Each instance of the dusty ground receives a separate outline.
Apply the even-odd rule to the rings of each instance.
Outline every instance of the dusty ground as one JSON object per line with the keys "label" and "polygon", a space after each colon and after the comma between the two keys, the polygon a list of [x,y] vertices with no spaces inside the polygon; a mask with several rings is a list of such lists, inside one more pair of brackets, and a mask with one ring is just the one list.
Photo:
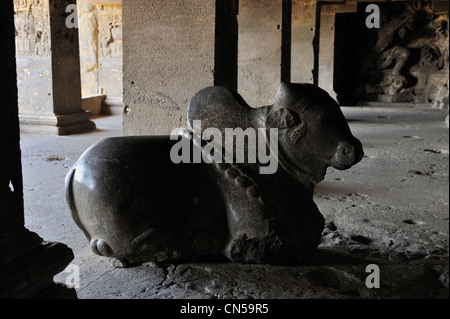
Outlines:
{"label": "dusty ground", "polygon": [[[73,263],[80,268],[80,285],[77,291],[79,298],[127,299],[132,298],[265,298],[278,299],[323,298],[448,298],[449,198],[449,130],[444,121],[445,115],[442,111],[399,108],[343,108],[354,135],[362,141],[366,156],[359,164],[347,171],[330,170],[325,180],[316,187],[315,200],[328,223],[323,234],[323,242],[316,255],[307,260],[298,260],[288,265],[247,265],[233,264],[222,261],[203,261],[198,263],[159,265],[151,263],[131,268],[120,268],[118,262],[92,254],[83,233],[74,224],[65,201],[64,176],[84,150],[103,137],[121,135],[121,117],[99,118],[95,120],[99,129],[93,133],[61,137],[50,136],[22,131],[22,142],[26,226],[46,240],[62,242],[73,249],[75,257]],[[365,280],[371,273],[365,270],[369,264],[378,265],[380,273],[380,288],[368,289]],[[64,284],[70,273],[61,273],[54,278]]]}

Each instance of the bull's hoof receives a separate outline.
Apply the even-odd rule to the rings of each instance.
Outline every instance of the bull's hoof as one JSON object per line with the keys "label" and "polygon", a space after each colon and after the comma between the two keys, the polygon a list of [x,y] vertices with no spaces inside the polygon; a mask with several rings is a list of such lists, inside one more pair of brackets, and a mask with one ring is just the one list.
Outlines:
{"label": "bull's hoof", "polygon": [[98,255],[106,257],[111,257],[115,254],[111,248],[104,240],[100,239],[93,238],[90,242],[90,246],[93,252]]}
{"label": "bull's hoof", "polygon": [[113,263],[112,263],[115,268],[127,268],[139,265],[140,265],[144,262],[132,262],[129,260],[125,258],[117,258],[113,260]]}
{"label": "bull's hoof", "polygon": [[293,250],[291,246],[287,244],[287,242],[276,235],[260,238],[248,238],[245,234],[237,238],[230,241],[224,251],[225,256],[233,262],[259,264],[278,264],[293,257]]}

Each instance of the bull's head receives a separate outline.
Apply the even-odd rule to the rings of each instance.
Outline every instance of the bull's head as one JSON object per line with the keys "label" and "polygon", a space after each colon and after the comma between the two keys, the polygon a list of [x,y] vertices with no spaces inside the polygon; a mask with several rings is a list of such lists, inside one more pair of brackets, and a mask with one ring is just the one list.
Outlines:
{"label": "bull's head", "polygon": [[275,103],[270,110],[267,116],[266,123],[266,128],[279,128],[279,164],[297,179],[306,180],[315,184],[324,179],[328,165],[340,170],[347,169],[359,162],[364,154],[361,142],[353,136],[338,103],[330,97],[328,93],[316,86],[309,84],[291,84],[281,83]]}

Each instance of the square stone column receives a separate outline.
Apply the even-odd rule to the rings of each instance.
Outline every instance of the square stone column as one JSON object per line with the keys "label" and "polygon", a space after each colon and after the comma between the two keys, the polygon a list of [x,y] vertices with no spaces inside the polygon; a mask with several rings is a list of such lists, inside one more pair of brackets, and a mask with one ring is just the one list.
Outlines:
{"label": "square stone column", "polygon": [[64,135],[95,129],[95,124],[89,120],[93,114],[85,111],[82,107],[78,34],[77,28],[67,26],[66,20],[71,18],[71,12],[66,12],[68,5],[75,4],[76,0],[41,0],[37,1],[15,2],[16,19],[15,17],[19,100],[19,118],[23,128]]}
{"label": "square stone column", "polygon": [[239,28],[238,57],[238,91],[251,107],[257,107],[274,103],[276,94],[281,81],[282,38],[282,0],[240,0],[239,5],[238,24]]}
{"label": "square stone column", "polygon": [[324,10],[325,6],[322,5],[320,19],[320,37],[319,42],[318,85],[323,89],[329,93],[332,98],[336,98],[336,94],[334,90],[334,67],[335,27],[335,13]]}
{"label": "square stone column", "polygon": [[238,77],[238,20],[239,0],[216,0],[215,45],[215,57],[214,80],[214,84],[218,86],[223,86],[233,90],[237,91],[238,87],[237,81]]}
{"label": "square stone column", "polygon": [[15,38],[13,1],[0,1],[0,23],[2,34],[0,41],[0,55],[2,59],[0,70],[4,82],[0,88],[0,93],[2,97],[0,125],[0,298],[76,298],[75,290],[54,283],[53,276],[64,270],[73,258],[72,252],[65,244],[45,242],[36,234],[24,228],[24,214],[21,157],[19,138],[19,128],[14,37]]}
{"label": "square stone column", "polygon": [[314,83],[314,40],[316,32],[316,16],[317,0],[305,0],[303,1],[292,1],[292,42],[291,47],[292,51],[291,58],[291,81],[295,83]]}
{"label": "square stone column", "polygon": [[167,1],[123,0],[123,61],[124,113],[123,126],[125,135],[153,135],[168,134],[175,128],[187,126],[187,106],[193,95],[205,87],[214,85],[215,19],[215,0],[189,0]]}

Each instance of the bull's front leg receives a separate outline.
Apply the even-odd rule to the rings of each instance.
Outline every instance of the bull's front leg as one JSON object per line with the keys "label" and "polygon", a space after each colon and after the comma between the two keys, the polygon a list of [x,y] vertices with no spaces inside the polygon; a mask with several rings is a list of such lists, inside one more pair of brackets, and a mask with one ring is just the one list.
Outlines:
{"label": "bull's front leg", "polygon": [[226,207],[229,232],[229,238],[223,252],[225,256],[233,262],[252,263],[277,263],[296,255],[297,250],[295,238],[289,224],[277,207],[267,201],[259,186],[245,173],[241,166],[227,163],[215,164],[216,180],[222,192]]}

